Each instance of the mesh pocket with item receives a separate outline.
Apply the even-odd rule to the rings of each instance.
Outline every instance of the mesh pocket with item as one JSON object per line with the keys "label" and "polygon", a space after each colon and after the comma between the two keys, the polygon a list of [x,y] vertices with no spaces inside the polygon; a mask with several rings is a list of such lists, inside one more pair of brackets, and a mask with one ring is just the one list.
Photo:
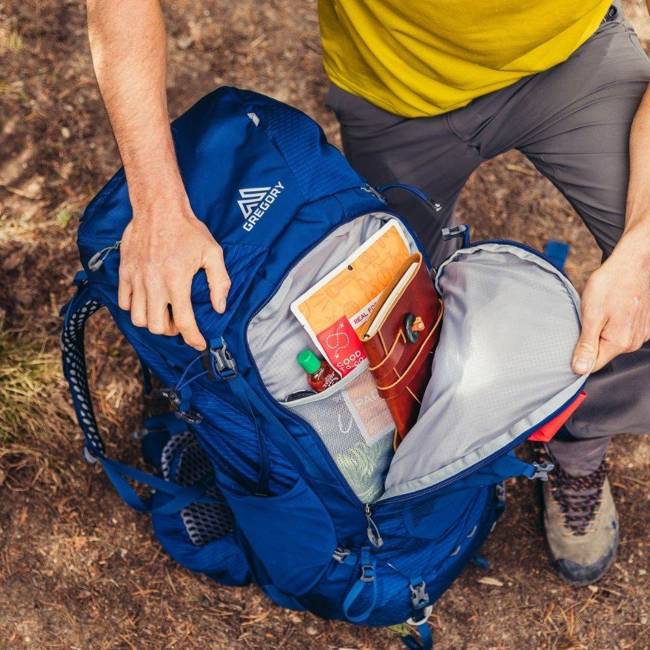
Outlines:
{"label": "mesh pocket with item", "polygon": [[284,404],[315,428],[340,470],[361,501],[367,503],[374,501],[383,491],[384,479],[393,454],[392,436],[394,429],[393,420],[384,401],[377,392],[372,376],[365,363],[324,393]]}

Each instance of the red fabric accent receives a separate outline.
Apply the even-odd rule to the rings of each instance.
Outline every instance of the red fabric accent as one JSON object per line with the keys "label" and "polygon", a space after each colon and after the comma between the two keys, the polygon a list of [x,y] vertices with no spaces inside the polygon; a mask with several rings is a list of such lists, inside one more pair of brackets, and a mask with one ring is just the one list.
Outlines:
{"label": "red fabric accent", "polygon": [[575,399],[561,412],[534,432],[528,439],[529,441],[540,442],[549,442],[588,396],[585,391],[581,391]]}

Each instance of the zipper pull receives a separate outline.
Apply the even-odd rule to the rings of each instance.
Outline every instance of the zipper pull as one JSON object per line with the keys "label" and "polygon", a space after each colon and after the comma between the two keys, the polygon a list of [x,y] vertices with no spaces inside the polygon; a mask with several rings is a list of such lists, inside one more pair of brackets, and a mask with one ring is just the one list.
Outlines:
{"label": "zipper pull", "polygon": [[367,529],[367,535],[369,540],[373,546],[378,548],[382,546],[384,543],[377,525],[373,519],[370,504],[365,504],[364,511],[368,526]]}
{"label": "zipper pull", "polygon": [[96,252],[88,261],[88,266],[89,270],[94,272],[100,269],[104,262],[111,252],[119,249],[122,240],[118,240],[110,245]]}

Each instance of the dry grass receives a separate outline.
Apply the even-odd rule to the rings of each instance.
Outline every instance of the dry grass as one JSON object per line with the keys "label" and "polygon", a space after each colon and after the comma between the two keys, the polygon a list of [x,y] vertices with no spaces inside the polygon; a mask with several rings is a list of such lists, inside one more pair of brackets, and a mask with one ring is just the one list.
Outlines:
{"label": "dry grass", "polygon": [[21,441],[36,439],[51,436],[50,432],[43,429],[44,423],[59,420],[60,415],[50,401],[44,398],[59,381],[59,367],[58,358],[51,352],[45,350],[43,345],[35,345],[26,334],[6,329],[0,319],[0,393],[2,397],[0,404],[0,444],[7,445]]}
{"label": "dry grass", "polygon": [[[257,648],[368,650],[402,647],[390,631],[365,629],[274,608],[256,588],[223,588],[172,563],[152,539],[147,519],[125,509],[99,471],[80,461],[81,442],[58,365],[59,306],[70,296],[70,280],[78,265],[73,239],[79,212],[117,165],[117,155],[93,79],[87,48],[82,0],[0,0],[0,309],[4,315],[0,336],[0,649]],[[512,485],[508,511],[483,551],[493,562],[488,574],[470,566],[437,605],[432,620],[440,649],[644,650],[650,647],[650,521],[650,439],[620,438],[614,444],[612,480],[623,523],[619,561],[597,588],[577,590],[565,586],[549,567],[532,486],[522,483]],[[167,3],[170,32],[170,106],[175,115],[219,83],[255,88],[293,104],[315,116],[335,143],[339,137],[334,119],[322,108],[326,84],[320,65],[315,0],[171,1]],[[598,253],[582,224],[559,194],[517,154],[508,154],[481,167],[470,181],[458,207],[461,218],[471,223],[477,236],[512,237],[540,247],[550,236],[573,244],[568,271],[579,286],[598,263]],[[87,336],[100,426],[121,454],[136,455],[128,436],[139,416],[137,364],[105,315],[97,317]],[[650,39],[650,21],[641,22],[642,2],[625,3],[642,36]]]}

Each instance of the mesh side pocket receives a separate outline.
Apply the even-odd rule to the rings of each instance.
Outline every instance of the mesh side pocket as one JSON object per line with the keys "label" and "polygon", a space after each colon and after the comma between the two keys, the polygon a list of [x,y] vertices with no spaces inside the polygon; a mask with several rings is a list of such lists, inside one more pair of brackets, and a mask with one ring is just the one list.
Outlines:
{"label": "mesh side pocket", "polygon": [[378,394],[370,371],[366,369],[350,380],[345,379],[323,394],[284,404],[313,427],[321,438],[346,480],[362,502],[368,503],[377,499],[384,492],[384,479],[393,454],[392,443],[394,423],[385,402]]}
{"label": "mesh side pocket", "polygon": [[[163,450],[161,458],[161,467],[164,478],[173,480],[183,485],[191,486],[199,482],[214,484],[214,471],[208,459],[190,431],[186,431],[171,438]],[[192,503],[180,512],[181,518],[192,543],[197,546],[202,546],[233,533],[234,523],[232,512],[225,503]],[[224,500],[218,488],[212,487],[205,492],[207,496],[219,501]]]}

